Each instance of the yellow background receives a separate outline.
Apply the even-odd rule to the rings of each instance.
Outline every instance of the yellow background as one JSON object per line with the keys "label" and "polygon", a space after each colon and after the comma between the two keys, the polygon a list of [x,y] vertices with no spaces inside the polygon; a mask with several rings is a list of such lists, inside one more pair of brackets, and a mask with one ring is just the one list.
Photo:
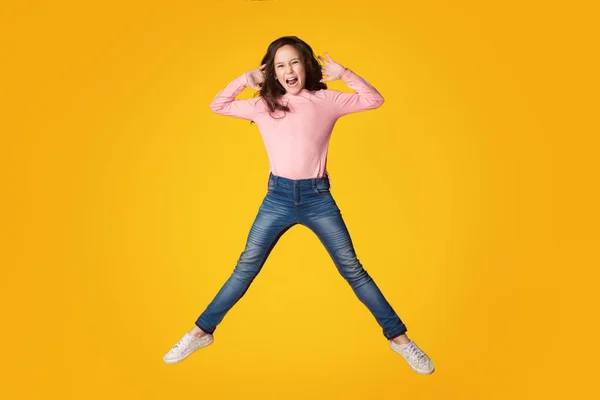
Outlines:
{"label": "yellow background", "polygon": [[[597,13],[584,3],[524,2],[266,1],[218,0],[197,2],[14,2],[1,8],[2,256],[2,397],[8,399],[202,398],[223,399],[514,399],[594,397],[598,354],[596,317],[599,256],[597,81]],[[408,327],[410,336],[432,357],[437,371],[429,377],[416,374],[390,349],[378,325],[338,273],[325,250],[309,230],[297,225],[282,238],[257,279],[215,332],[215,343],[176,366],[163,364],[162,356],[180,339],[231,274],[266,189],[268,162],[258,130],[246,121],[213,115],[207,105],[230,80],[257,66],[271,40],[287,34],[297,35],[370,81],[387,100],[380,109],[342,118],[334,129],[329,156],[332,191],[348,224],[359,258]],[[338,80],[329,88],[348,91]]]}

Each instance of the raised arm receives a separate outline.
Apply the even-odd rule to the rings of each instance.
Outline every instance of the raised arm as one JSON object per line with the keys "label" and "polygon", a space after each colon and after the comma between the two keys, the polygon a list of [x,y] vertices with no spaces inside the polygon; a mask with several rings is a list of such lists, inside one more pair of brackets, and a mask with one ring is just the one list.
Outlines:
{"label": "raised arm", "polygon": [[350,88],[354,90],[354,93],[332,91],[331,95],[334,108],[340,116],[377,108],[381,106],[384,102],[384,98],[372,85],[349,69],[346,69],[340,79]]}
{"label": "raised arm", "polygon": [[219,92],[210,104],[210,109],[217,114],[250,120],[254,119],[257,113],[257,108],[256,103],[261,100],[256,98],[240,100],[235,100],[236,97],[249,85],[247,80],[246,73],[231,81],[223,90]]}
{"label": "raised arm", "polygon": [[354,93],[348,93],[330,90],[326,92],[330,99],[334,108],[339,116],[362,111],[378,108],[384,103],[384,98],[372,85],[349,69],[344,67],[335,61],[326,53],[328,60],[320,56],[318,57],[323,63],[322,69],[327,78],[322,79],[322,82],[326,82],[341,79],[349,88],[354,90]]}

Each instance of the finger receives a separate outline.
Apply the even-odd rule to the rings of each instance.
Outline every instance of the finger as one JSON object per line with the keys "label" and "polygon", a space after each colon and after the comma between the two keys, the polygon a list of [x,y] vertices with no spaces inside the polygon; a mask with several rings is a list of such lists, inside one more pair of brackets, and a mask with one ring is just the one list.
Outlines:
{"label": "finger", "polygon": [[318,57],[319,61],[320,59],[324,64],[328,62],[323,58],[323,57],[319,55]]}
{"label": "finger", "polygon": [[331,57],[327,52],[323,53],[329,58],[330,62],[334,62],[334,61]]}
{"label": "finger", "polygon": [[265,67],[266,69],[266,64],[264,64],[258,68],[260,69],[258,70],[264,71]]}

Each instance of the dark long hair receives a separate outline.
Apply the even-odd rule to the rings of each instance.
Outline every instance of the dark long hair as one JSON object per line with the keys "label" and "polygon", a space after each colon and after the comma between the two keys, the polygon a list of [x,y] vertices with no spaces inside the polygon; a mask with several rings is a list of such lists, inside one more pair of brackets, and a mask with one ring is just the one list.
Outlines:
{"label": "dark long hair", "polygon": [[286,92],[282,85],[278,81],[275,73],[274,62],[275,54],[280,47],[287,45],[293,46],[300,54],[305,70],[306,76],[304,88],[310,91],[314,91],[323,89],[327,89],[327,85],[320,81],[323,77],[321,66],[314,54],[312,49],[307,43],[295,36],[285,36],[277,39],[270,44],[265,55],[262,60],[260,65],[266,64],[265,69],[265,79],[260,91],[256,95],[260,95],[268,107],[270,115],[277,110],[290,111],[287,105],[279,103],[279,100]]}

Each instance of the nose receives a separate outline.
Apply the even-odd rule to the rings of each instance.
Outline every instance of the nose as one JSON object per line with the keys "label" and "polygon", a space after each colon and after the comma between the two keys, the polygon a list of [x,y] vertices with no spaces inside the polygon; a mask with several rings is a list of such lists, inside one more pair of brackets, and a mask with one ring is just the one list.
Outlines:
{"label": "nose", "polygon": [[288,73],[292,73],[293,72],[293,68],[291,64],[289,65],[288,66]]}

